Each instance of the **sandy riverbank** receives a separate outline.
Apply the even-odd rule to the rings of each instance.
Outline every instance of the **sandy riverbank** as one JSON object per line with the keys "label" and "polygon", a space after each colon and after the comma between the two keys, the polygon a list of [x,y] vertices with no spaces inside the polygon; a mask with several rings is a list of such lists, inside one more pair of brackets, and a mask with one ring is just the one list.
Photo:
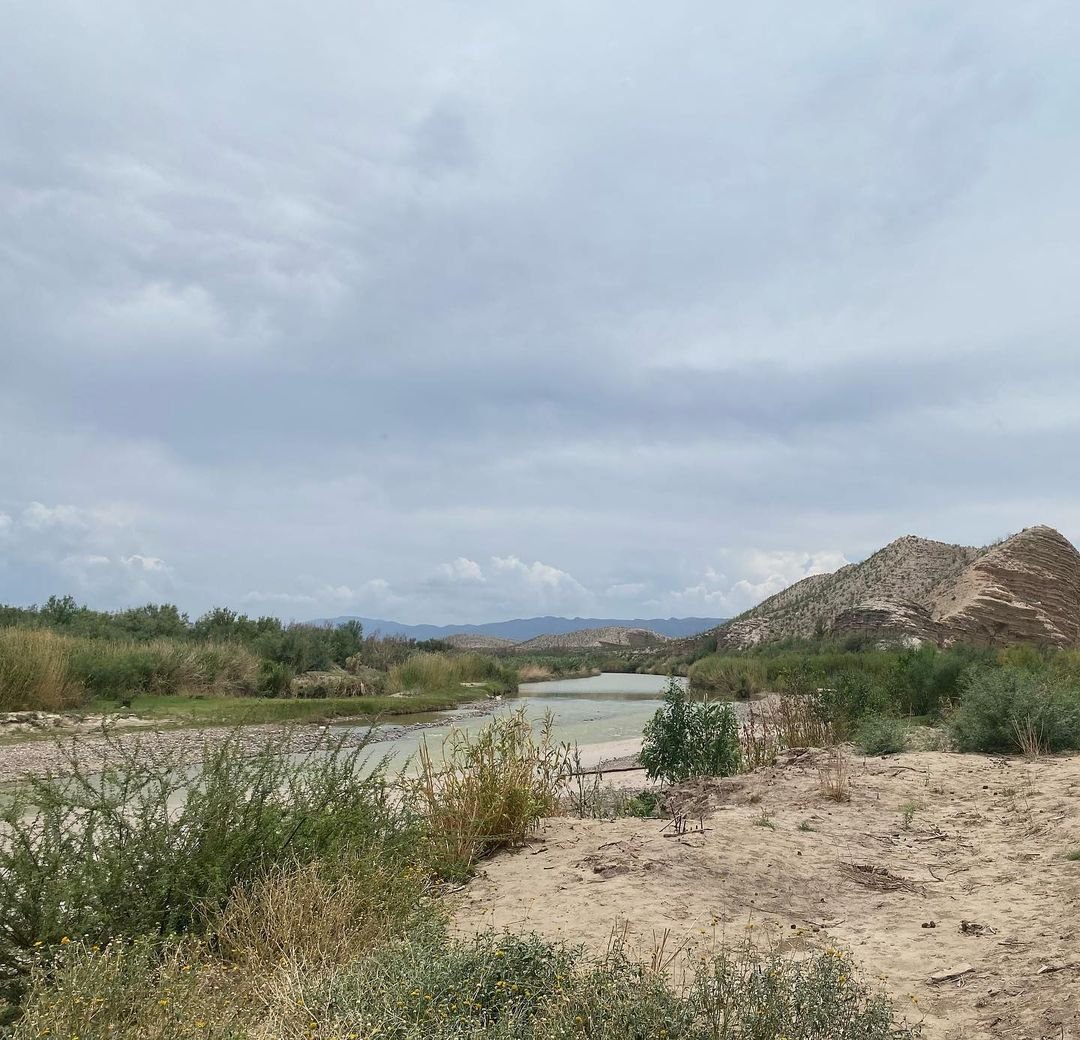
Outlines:
{"label": "sandy riverbank", "polygon": [[[704,801],[705,832],[668,837],[663,820],[549,820],[530,848],[496,856],[458,898],[455,927],[464,934],[486,926],[531,930],[603,950],[615,925],[626,926],[630,946],[645,960],[667,930],[669,951],[682,944],[742,943],[749,934],[786,952],[829,947],[849,949],[865,977],[884,986],[910,1021],[923,1021],[927,1038],[1080,1037],[1080,863],[1065,858],[1080,847],[1080,756],[1027,760],[919,751],[882,759],[851,757],[850,802],[828,801],[819,788],[815,753],[743,776],[698,782],[690,796]],[[958,977],[934,981],[935,973],[953,973]]]}

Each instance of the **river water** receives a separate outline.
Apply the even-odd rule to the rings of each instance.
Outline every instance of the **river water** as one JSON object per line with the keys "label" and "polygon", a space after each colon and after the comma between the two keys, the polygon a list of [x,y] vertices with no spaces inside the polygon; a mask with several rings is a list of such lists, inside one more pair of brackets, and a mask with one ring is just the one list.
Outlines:
{"label": "river water", "polygon": [[[603,744],[640,738],[645,724],[662,704],[662,694],[669,680],[667,676],[614,673],[603,673],[592,677],[520,684],[517,695],[505,696],[495,707],[495,713],[511,712],[524,707],[529,718],[538,723],[549,710],[554,714],[553,734],[556,740],[585,745]],[[436,756],[452,728],[474,732],[490,721],[490,713],[452,720],[453,711],[414,717],[402,716],[393,718],[393,724],[420,722],[425,726],[386,740],[377,740],[370,746],[374,755],[392,754],[396,762],[414,756],[423,741]],[[448,720],[440,725],[440,715]]]}

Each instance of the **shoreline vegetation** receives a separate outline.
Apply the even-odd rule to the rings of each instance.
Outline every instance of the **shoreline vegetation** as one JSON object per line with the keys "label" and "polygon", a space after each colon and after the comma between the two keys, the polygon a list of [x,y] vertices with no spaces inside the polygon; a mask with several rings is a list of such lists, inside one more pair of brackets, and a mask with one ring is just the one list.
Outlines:
{"label": "shoreline vegetation", "polygon": [[[552,818],[586,821],[567,848],[587,834],[596,851],[552,853],[536,870],[561,862],[584,885],[691,861],[705,842],[786,876],[808,835],[873,816],[894,856],[889,863],[847,862],[836,884],[919,894],[919,886],[898,865],[904,840],[942,784],[952,761],[976,761],[969,784],[1012,755],[1031,763],[1080,748],[1080,653],[1031,647],[937,649],[809,642],[720,655],[706,637],[668,658],[579,654],[518,658],[304,626],[216,611],[193,623],[165,607],[105,616],[62,600],[38,610],[5,612],[0,630],[0,710],[75,702],[79,710],[146,716],[151,728],[132,734],[102,732],[92,756],[68,742],[64,760],[5,789],[0,812],[0,1025],[13,1040],[47,1036],[314,1040],[515,1040],[663,1036],[669,1040],[775,1040],[776,1036],[879,1040],[920,1036],[921,1008],[903,1006],[827,937],[826,922],[767,947],[750,935],[703,948],[659,934],[650,953],[628,943],[628,922],[603,950],[527,930],[454,933],[452,896],[476,888],[493,908],[498,893],[476,875],[481,861],[534,843],[528,854],[491,863],[527,863],[546,850],[537,837]],[[659,671],[688,674],[690,690],[672,678],[662,707],[644,729],[641,761],[649,777],[618,785],[583,767],[581,750],[555,740],[550,720],[539,727],[520,710],[496,715],[478,730],[452,732],[438,758],[419,752],[417,772],[359,767],[375,750],[357,733],[336,734],[300,723],[355,708],[358,714],[438,710],[515,690],[517,682],[604,670]],[[1042,840],[1051,824],[1037,821],[1041,855],[1052,854],[1064,899],[1073,898],[1077,834]],[[1032,816],[1040,793],[1000,783],[1004,818]],[[924,754],[926,786],[882,817],[882,796],[920,782]],[[799,820],[771,793],[786,777],[794,782]],[[640,829],[655,830],[653,861],[639,863]],[[743,909],[722,907],[725,889],[714,893],[716,921],[732,922]],[[1070,764],[1056,778],[1048,812],[1073,781]],[[933,847],[967,870],[968,845]],[[897,780],[893,757],[916,746],[921,750]],[[935,825],[934,839],[975,823],[951,818]],[[184,741],[159,740],[177,723]]]}

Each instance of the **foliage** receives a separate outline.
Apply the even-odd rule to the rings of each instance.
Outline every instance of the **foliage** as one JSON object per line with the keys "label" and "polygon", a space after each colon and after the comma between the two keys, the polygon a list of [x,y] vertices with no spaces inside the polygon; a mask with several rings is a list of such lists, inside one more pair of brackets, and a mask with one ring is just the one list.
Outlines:
{"label": "foliage", "polygon": [[739,771],[740,759],[737,718],[730,704],[691,700],[683,686],[677,679],[671,678],[664,694],[665,704],[645,726],[640,760],[650,779],[662,779],[668,782],[682,781],[694,776],[727,776]]}
{"label": "foliage", "polygon": [[676,989],[662,971],[630,959],[618,943],[603,958],[531,935],[484,933],[468,940],[452,940],[439,920],[429,916],[398,937],[329,970],[309,970],[290,958],[264,963],[258,973],[215,959],[207,949],[191,942],[158,946],[143,940],[96,950],[76,946],[65,954],[53,980],[40,973],[14,1040],[51,1035],[102,1040],[118,1035],[160,1040],[200,1036],[229,1040],[260,1037],[359,1038],[381,1037],[390,1040],[539,1040],[586,1037],[596,1040],[661,1037],[671,1040],[913,1040],[919,1033],[900,1024],[889,1001],[861,980],[844,953],[832,949],[799,959],[756,955],[750,947],[703,957],[690,966],[688,986]]}
{"label": "foliage", "polygon": [[430,861],[441,875],[453,878],[466,877],[477,860],[497,848],[521,845],[540,819],[554,811],[571,756],[569,746],[555,743],[552,735],[553,717],[548,713],[537,735],[522,708],[504,716],[497,716],[474,735],[454,728],[443,743],[441,765],[425,744],[421,745],[418,776],[404,779],[410,798],[426,825]]}
{"label": "foliage", "polygon": [[83,696],[82,687],[70,672],[71,642],[50,632],[0,628],[0,711],[33,710],[58,711],[78,706]]}
{"label": "foliage", "polygon": [[696,692],[713,692],[742,699],[748,699],[765,688],[767,681],[767,669],[763,661],[750,657],[736,658],[714,655],[699,660],[690,666],[688,673],[691,689]]}
{"label": "foliage", "polygon": [[[360,769],[364,749],[335,744],[322,753],[300,759],[282,755],[274,738],[254,748],[238,733],[218,742],[165,753],[110,739],[100,771],[92,773],[76,744],[62,773],[26,781],[0,809],[0,961],[0,984],[16,982],[29,969],[36,944],[57,945],[64,937],[102,944],[115,937],[200,931],[207,912],[223,905],[231,890],[284,863],[303,863],[330,856],[360,855],[376,846],[390,860],[410,856],[418,839],[414,822],[400,802],[391,798],[381,768],[364,776]],[[200,768],[189,765],[194,750]]]}
{"label": "foliage", "polygon": [[949,729],[959,751],[1013,752],[1029,749],[1033,740],[1038,750],[1049,752],[1080,749],[1080,688],[1050,676],[1031,671],[1026,667],[1007,666],[995,669],[983,669],[970,674],[962,690],[959,706],[950,720]]}
{"label": "foliage", "polygon": [[513,692],[517,686],[517,673],[516,668],[492,656],[475,653],[457,654],[445,654],[425,652],[414,655],[389,671],[388,688],[392,691],[414,691],[429,692],[443,690],[467,682],[488,684],[489,688],[501,692]]}
{"label": "foliage", "polygon": [[863,718],[857,733],[857,743],[861,751],[867,756],[880,756],[902,752],[905,747],[905,732],[903,726],[898,720],[875,715]]}

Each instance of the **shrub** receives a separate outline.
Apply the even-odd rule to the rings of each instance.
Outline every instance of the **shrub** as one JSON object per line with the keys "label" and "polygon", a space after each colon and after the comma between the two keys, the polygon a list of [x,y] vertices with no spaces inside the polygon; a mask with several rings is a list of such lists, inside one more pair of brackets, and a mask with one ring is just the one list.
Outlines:
{"label": "shrub", "polygon": [[293,676],[292,670],[286,665],[268,660],[263,660],[260,665],[258,685],[258,693],[262,696],[272,698],[289,695]]}
{"label": "shrub", "polygon": [[[381,768],[364,777],[359,770],[364,749],[335,744],[324,752],[299,759],[282,755],[276,738],[254,748],[239,733],[219,742],[151,754],[110,737],[103,766],[87,767],[76,744],[61,774],[28,780],[0,810],[0,987],[18,982],[30,967],[37,943],[53,947],[65,937],[103,944],[114,937],[203,931],[207,913],[221,907],[234,887],[255,880],[282,863],[304,863],[333,856],[358,855],[377,846],[388,862],[404,863],[419,844],[413,817],[390,794]],[[201,751],[194,768],[192,750]]]}
{"label": "shrub", "polygon": [[0,711],[38,710],[61,711],[77,706],[83,699],[82,687],[70,672],[72,640],[50,632],[30,629],[0,628]]}
{"label": "shrub", "polygon": [[857,733],[857,743],[863,754],[870,756],[880,756],[902,752],[905,747],[905,729],[898,720],[880,716],[870,716],[862,720]]}
{"label": "shrub", "polygon": [[1080,690],[1024,668],[1004,667],[977,671],[970,674],[963,687],[960,703],[950,722],[950,731],[959,751],[1012,752],[1034,748],[1048,752],[1080,749]]}
{"label": "shrub", "polygon": [[685,780],[693,776],[727,776],[739,771],[740,753],[737,718],[730,704],[691,701],[679,680],[671,678],[664,695],[665,704],[645,726],[640,760],[650,778],[673,782]]}
{"label": "shrub", "polygon": [[437,765],[425,742],[419,750],[419,776],[402,781],[427,826],[430,860],[442,875],[453,878],[465,877],[479,858],[499,847],[521,845],[542,817],[555,811],[570,759],[570,746],[556,743],[552,735],[553,716],[547,715],[537,735],[523,709],[494,719],[473,735],[454,728],[443,743],[442,765]]}

